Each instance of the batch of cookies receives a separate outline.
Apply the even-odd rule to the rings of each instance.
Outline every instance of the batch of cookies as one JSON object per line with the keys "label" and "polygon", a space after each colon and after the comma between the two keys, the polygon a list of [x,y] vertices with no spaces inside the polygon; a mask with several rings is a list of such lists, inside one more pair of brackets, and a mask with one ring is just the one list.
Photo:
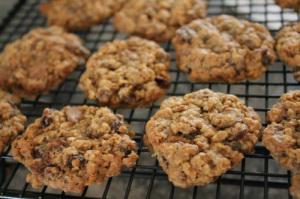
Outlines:
{"label": "batch of cookies", "polygon": [[[257,79],[276,61],[277,54],[281,61],[293,68],[296,80],[300,80],[300,23],[291,24],[282,28],[274,39],[268,30],[263,25],[225,15],[206,17],[208,4],[205,0],[50,0],[40,6],[42,14],[46,16],[50,27],[34,29],[19,39],[7,45],[0,55],[0,98],[0,150],[1,154],[11,144],[11,151],[14,158],[26,166],[30,172],[26,180],[36,188],[45,185],[68,192],[82,192],[85,187],[95,183],[102,183],[110,177],[119,175],[124,168],[134,167],[138,160],[138,147],[133,138],[135,134],[125,122],[122,115],[116,114],[108,108],[130,108],[147,107],[165,95],[172,81],[169,73],[170,56],[157,42],[171,41],[175,49],[177,65],[180,71],[187,73],[191,81],[203,83],[211,82],[232,83]],[[291,91],[283,95],[268,113],[269,124],[264,130],[258,114],[235,96],[205,89],[189,93],[180,97],[170,97],[163,101],[159,109],[145,126],[144,142],[158,160],[161,167],[174,185],[183,188],[209,184],[241,162],[245,154],[254,152],[255,144],[262,139],[264,145],[281,165],[294,174],[291,192],[294,196],[300,198],[300,146],[300,91]],[[60,110],[45,108],[43,115],[25,128],[26,118],[17,108],[21,98],[33,98],[54,89],[63,82],[80,64],[87,64],[78,84],[88,99],[97,101],[100,107],[86,106],[67,106]],[[118,31],[135,35],[125,40],[115,40],[105,44],[92,54],[72,31],[85,30],[113,16],[114,25]],[[279,5],[299,9],[300,5],[297,0],[277,0]]]}

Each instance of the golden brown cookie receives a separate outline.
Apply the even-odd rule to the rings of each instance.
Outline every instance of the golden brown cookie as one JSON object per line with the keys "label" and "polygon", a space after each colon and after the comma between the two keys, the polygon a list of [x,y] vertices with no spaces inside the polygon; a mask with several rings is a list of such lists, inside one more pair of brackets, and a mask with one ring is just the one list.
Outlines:
{"label": "golden brown cookie", "polygon": [[294,72],[295,79],[300,82],[300,23],[294,23],[283,27],[279,32],[276,37],[276,47],[277,53],[279,57],[281,60],[292,68],[293,68]]}
{"label": "golden brown cookie", "polygon": [[103,21],[114,14],[114,13],[120,9],[126,0],[49,0],[49,2],[42,4],[40,9],[42,14],[46,16],[48,20],[48,24],[51,25],[59,26],[67,30],[84,30],[90,28],[90,27]]}
{"label": "golden brown cookie", "polygon": [[138,35],[145,38],[161,42],[165,42],[169,40],[174,36],[176,29],[183,25],[188,23],[194,19],[201,18],[206,16],[207,4],[207,0],[138,0],[140,1],[133,0],[129,0],[120,11],[115,16],[114,23],[118,31],[125,32],[125,33]]}
{"label": "golden brown cookie", "polygon": [[176,35],[173,40],[173,44],[176,50],[177,65],[181,71],[188,73],[191,80],[197,82],[221,82],[234,83],[249,79],[257,79],[265,72],[267,67],[275,62],[276,55],[274,49],[274,41],[268,30],[262,25],[244,20],[240,20],[231,16],[225,15],[221,15],[210,18],[195,20],[189,24],[182,27],[176,31]]}
{"label": "golden brown cookie", "polygon": [[280,7],[285,8],[291,8],[296,10],[300,10],[300,0],[275,0],[275,1]]}
{"label": "golden brown cookie", "polygon": [[291,195],[294,195],[292,196],[296,199],[300,199],[300,175],[298,174],[296,174],[292,176],[292,185],[290,189]]}
{"label": "golden brown cookie", "polygon": [[158,99],[165,94],[170,84],[170,77],[168,73],[170,62],[169,56],[157,43],[136,37],[132,37],[127,40],[116,40],[107,44],[102,47],[93,55],[92,55],[87,64],[87,69],[80,79],[80,85],[89,99],[96,100],[102,105],[105,105],[113,107],[135,107],[146,106]]}
{"label": "golden brown cookie", "polygon": [[17,104],[19,104],[20,100],[16,97],[12,95],[1,90],[0,91],[0,156],[4,150],[10,143],[14,138],[24,130],[24,126],[26,121],[26,117],[21,113],[17,107]]}
{"label": "golden brown cookie", "polygon": [[299,121],[300,113],[300,91],[291,91],[283,95],[282,95],[278,103],[274,105],[268,113],[268,119],[270,123],[264,131],[263,136],[263,142],[266,148],[270,151],[273,158],[279,162],[283,166],[293,172],[298,173],[300,172],[300,128],[300,119]]}
{"label": "golden brown cookie", "polygon": [[7,45],[0,55],[0,87],[5,90],[7,90],[21,97],[33,97],[55,88],[64,81],[67,76],[81,63],[83,63],[89,54],[89,52],[83,45],[80,39],[75,35],[64,32],[61,28],[55,27],[48,28],[38,28],[31,31],[21,38]]}
{"label": "golden brown cookie", "polygon": [[171,182],[175,185],[183,188],[200,185],[204,185],[213,182],[221,175],[233,167],[239,164],[244,157],[244,153],[251,153],[260,136],[262,126],[259,117],[252,108],[247,107],[243,102],[236,97],[232,95],[214,92],[207,89],[187,94],[182,97],[172,97],[164,101],[159,109],[146,125],[145,143],[154,153],[163,169],[167,174]]}
{"label": "golden brown cookie", "polygon": [[42,117],[38,119],[28,127],[24,134],[16,139],[13,143],[12,148],[12,153],[14,158],[26,166],[30,172],[27,177],[27,181],[31,183],[33,187],[39,187],[43,185],[69,192],[81,192],[87,186],[97,183],[102,183],[108,178],[114,176],[119,175],[122,169],[134,166],[138,157],[136,152],[137,148],[135,141],[132,140],[133,132],[130,132],[121,115],[117,115],[107,108],[100,108],[85,106],[72,107],[68,106],[59,111],[52,109],[45,109]]}

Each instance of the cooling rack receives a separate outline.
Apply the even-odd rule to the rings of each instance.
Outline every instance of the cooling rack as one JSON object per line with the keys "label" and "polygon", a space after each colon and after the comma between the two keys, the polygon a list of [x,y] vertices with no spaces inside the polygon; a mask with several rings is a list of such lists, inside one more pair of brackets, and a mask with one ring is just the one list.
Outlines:
{"label": "cooling rack", "polygon": [[[145,123],[159,107],[159,101],[148,108],[136,109],[118,109],[114,111],[124,115],[126,120],[137,133],[134,139],[138,142],[140,159],[135,167],[124,171],[120,176],[111,178],[101,185],[96,185],[86,188],[84,192],[80,194],[65,193],[45,187],[38,190],[33,188],[24,180],[27,172],[23,166],[12,159],[9,147],[0,159],[0,198],[106,198],[110,199],[133,198],[161,198],[226,199],[237,198],[276,199],[291,198],[288,191],[290,184],[290,173],[280,168],[262,145],[258,144],[254,154],[246,156],[241,165],[227,172],[214,183],[207,186],[184,189],[175,188],[168,180],[166,176],[142,142]],[[264,125],[267,111],[278,99],[281,94],[287,91],[300,88],[293,78],[290,69],[279,61],[269,67],[268,71],[257,81],[247,81],[233,85],[212,83],[204,84],[190,83],[185,74],[179,72],[176,67],[174,51],[170,43],[161,45],[172,55],[172,66],[170,71],[172,78],[172,85],[168,92],[168,96],[180,95],[203,88],[208,88],[217,91],[234,94],[244,100],[247,105],[254,107],[261,117]],[[261,23],[268,27],[273,35],[280,29],[283,24],[299,20],[300,16],[291,10],[282,10],[274,4],[272,0],[209,0],[209,15],[227,14]],[[40,115],[45,107],[60,108],[66,105],[79,105],[83,104],[96,105],[91,101],[86,99],[78,87],[78,79],[84,70],[84,66],[80,66],[60,87],[46,95],[39,96],[34,101],[22,100],[21,109],[28,118],[30,122]],[[45,20],[38,12],[39,0],[19,0],[0,26],[0,51],[8,43],[34,28],[46,25]],[[110,20],[102,24],[94,27],[88,31],[76,33],[84,40],[87,47],[93,52],[103,44],[117,38],[126,38],[126,35],[116,32]]]}

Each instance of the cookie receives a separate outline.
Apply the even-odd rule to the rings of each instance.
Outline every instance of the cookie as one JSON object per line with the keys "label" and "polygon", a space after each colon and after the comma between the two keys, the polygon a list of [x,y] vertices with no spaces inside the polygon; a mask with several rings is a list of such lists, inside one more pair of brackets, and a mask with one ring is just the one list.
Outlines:
{"label": "cookie", "polygon": [[87,64],[87,68],[80,80],[80,86],[89,99],[96,100],[102,105],[114,107],[128,107],[133,108],[135,107],[146,106],[153,102],[165,94],[170,84],[170,77],[168,73],[170,62],[169,56],[157,43],[136,37],[132,37],[127,40],[116,40],[106,44],[99,49],[96,53],[92,55]]}
{"label": "cookie", "polygon": [[295,24],[290,24],[282,28],[279,32],[276,37],[276,47],[277,53],[282,62],[283,62],[293,68],[294,72],[295,79],[300,82],[300,23],[293,23]]}
{"label": "cookie", "polygon": [[62,83],[69,74],[81,63],[83,63],[89,54],[89,52],[82,44],[81,40],[75,35],[64,32],[63,29],[56,27],[52,27],[48,28],[38,28],[31,31],[21,38],[7,45],[0,55],[0,87],[5,90],[7,90],[21,97],[28,97],[30,98],[49,91],[55,88]]}
{"label": "cookie", "polygon": [[195,19],[205,17],[207,10],[207,0],[138,0],[140,1],[133,0],[129,0],[120,11],[115,16],[114,20],[114,24],[117,30],[130,34],[134,34],[143,37],[160,42],[165,42],[169,40],[174,36],[176,29],[189,22]]}
{"label": "cookie", "polygon": [[244,157],[244,153],[252,153],[257,142],[260,136],[262,126],[259,117],[253,109],[247,106],[235,96],[221,93],[217,93],[207,89],[192,92],[181,97],[172,97],[162,102],[160,109],[154,115],[146,125],[146,134],[144,138],[145,143],[156,156],[161,166],[168,176],[170,181],[175,185],[184,188],[193,186],[204,185],[213,182],[221,175],[233,167],[239,164]]}
{"label": "cookie", "polygon": [[188,73],[190,80],[197,82],[219,82],[234,83],[249,79],[257,79],[265,72],[267,67],[275,62],[276,56],[275,52],[273,48],[275,43],[269,31],[262,25],[244,20],[240,20],[231,16],[221,15],[210,18],[195,20],[189,24],[182,27],[176,31],[176,35],[172,41],[176,51],[177,65],[181,71]]}
{"label": "cookie", "polygon": [[273,158],[279,162],[283,166],[289,170],[296,173],[300,172],[300,128],[299,130],[300,123],[299,119],[300,115],[300,91],[291,91],[281,96],[281,97],[278,103],[274,105],[268,113],[268,119],[270,123],[264,131],[263,136],[263,142],[266,148],[270,151]]}
{"label": "cookie", "polygon": [[1,90],[0,91],[0,154],[2,154],[4,150],[18,134],[22,133],[26,121],[26,117],[20,112],[16,105],[19,104],[20,100],[16,97],[12,95]]}
{"label": "cookie", "polygon": [[290,8],[300,11],[300,1],[298,0],[275,0],[276,4],[283,8]]}
{"label": "cookie", "polygon": [[101,183],[113,176],[119,175],[123,168],[128,168],[134,166],[138,156],[136,152],[137,148],[136,142],[132,140],[133,132],[130,132],[121,115],[117,115],[107,108],[100,108],[85,106],[68,106],[59,111],[48,108],[44,110],[43,116],[30,125],[22,136],[17,138],[13,143],[12,148],[13,157],[18,161],[22,163],[28,168],[30,172],[27,177],[27,181],[31,183],[35,188],[45,185],[68,192],[81,192],[87,186],[97,183]]}
{"label": "cookie", "polygon": [[294,195],[292,196],[296,199],[300,199],[300,175],[293,175],[292,178],[292,185],[290,189],[291,195]]}
{"label": "cookie", "polygon": [[84,30],[89,28],[94,25],[102,22],[111,16],[117,11],[121,8],[125,1],[126,0],[65,0],[49,0],[49,2],[42,4],[40,8],[42,14],[46,16],[48,21],[48,24],[51,25],[59,26],[67,30],[73,31],[76,30]]}

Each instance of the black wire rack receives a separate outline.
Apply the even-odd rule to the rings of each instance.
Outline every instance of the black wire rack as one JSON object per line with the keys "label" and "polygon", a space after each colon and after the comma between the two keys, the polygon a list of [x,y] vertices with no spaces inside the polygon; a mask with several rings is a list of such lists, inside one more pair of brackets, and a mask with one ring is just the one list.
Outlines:
{"label": "black wire rack", "polygon": [[[38,190],[32,188],[25,180],[27,170],[20,164],[13,160],[10,154],[10,147],[0,158],[0,198],[106,198],[110,199],[129,198],[163,198],[224,199],[237,198],[276,199],[291,198],[288,191],[290,184],[290,173],[280,168],[261,144],[257,144],[255,154],[247,155],[240,166],[229,171],[218,179],[215,183],[206,186],[187,189],[176,188],[168,181],[167,177],[142,142],[145,123],[159,107],[159,101],[148,108],[136,109],[118,109],[114,111],[124,115],[126,119],[137,133],[134,139],[138,142],[140,159],[135,167],[124,171],[120,176],[111,178],[101,185],[94,185],[85,189],[82,194],[71,194],[45,187]],[[189,82],[185,74],[179,72],[176,67],[174,51],[170,43],[161,45],[172,55],[172,66],[170,71],[172,78],[172,85],[168,92],[168,96],[180,95],[203,88],[209,88],[215,91],[219,91],[236,95],[245,101],[247,105],[254,107],[261,117],[264,125],[266,125],[265,114],[284,92],[300,88],[293,78],[291,70],[279,61],[270,66],[268,70],[258,81],[247,81],[233,85],[212,83],[208,84],[199,84]],[[286,23],[299,20],[300,16],[291,10],[282,10],[273,4],[273,0],[209,0],[209,15],[230,14],[239,18],[243,18],[261,23],[268,27],[273,35]],[[84,66],[80,66],[60,87],[46,95],[39,96],[33,101],[24,100],[21,105],[21,109],[31,122],[42,114],[43,109],[47,107],[60,108],[66,105],[79,105],[86,104],[95,105],[95,103],[86,99],[78,87],[78,79],[84,70]],[[45,19],[38,12],[39,0],[19,0],[0,26],[0,51],[7,44],[34,28],[46,25]],[[126,35],[116,32],[110,20],[92,28],[86,32],[78,32],[90,50],[94,53],[102,44],[118,38],[126,38]]]}

